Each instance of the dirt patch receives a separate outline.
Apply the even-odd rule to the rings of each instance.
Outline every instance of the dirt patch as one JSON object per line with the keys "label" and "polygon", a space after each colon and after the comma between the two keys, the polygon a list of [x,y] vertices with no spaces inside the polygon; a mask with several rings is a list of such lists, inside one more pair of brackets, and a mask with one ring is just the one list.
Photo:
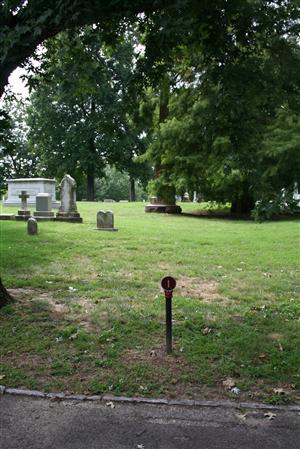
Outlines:
{"label": "dirt patch", "polygon": [[23,368],[25,367],[29,369],[29,370],[33,370],[37,367],[45,365],[46,360],[45,357],[32,353],[26,353],[16,354],[12,352],[11,352],[2,357],[1,355],[1,363],[7,363],[14,367],[15,368]]}
{"label": "dirt patch", "polygon": [[158,268],[165,271],[168,270],[172,269],[171,268],[171,265],[169,263],[165,262],[159,262],[158,264]]}
{"label": "dirt patch", "polygon": [[176,357],[171,356],[167,356],[164,347],[155,347],[148,350],[143,351],[135,349],[126,350],[123,354],[122,359],[124,365],[140,363],[150,363],[151,365],[170,370],[178,371],[179,367],[183,365],[184,363],[183,359]]}
{"label": "dirt patch", "polygon": [[220,295],[217,290],[218,290],[218,283],[213,280],[204,282],[200,278],[183,277],[183,276],[178,279],[177,283],[177,287],[181,296],[186,297],[192,298],[199,299],[206,303],[228,303],[229,299]]}
{"label": "dirt patch", "polygon": [[271,333],[273,334],[269,334],[269,337],[272,339],[270,340],[277,341],[282,340],[284,337],[284,335],[279,333]]}
{"label": "dirt patch", "polygon": [[[184,399],[200,398],[203,399],[224,399],[228,398],[228,392],[219,384],[209,385],[202,383],[188,363],[182,356],[178,355],[178,351],[175,346],[173,355],[166,355],[165,347],[156,347],[151,349],[139,350],[134,349],[126,350],[121,357],[121,363],[134,373],[134,368],[138,365],[149,365],[153,382],[155,382],[164,386],[164,396],[169,398]],[[138,394],[142,396],[147,393],[147,389],[141,384]],[[191,380],[186,380],[188,376]],[[181,377],[184,372],[184,378]]]}
{"label": "dirt patch", "polygon": [[8,291],[11,295],[12,297],[18,301],[20,301],[24,299],[30,299],[36,295],[42,292],[43,291],[39,289],[23,288],[18,288],[14,289],[8,289]]}
{"label": "dirt patch", "polygon": [[[151,366],[151,376],[153,377],[153,381],[167,386],[168,394],[172,397],[185,397],[185,390],[187,387],[187,383],[182,382],[180,378],[182,372],[186,374],[191,371],[187,363],[181,356],[166,355],[165,347],[158,346],[151,349],[140,350],[134,349],[127,350],[122,354],[121,363],[125,366],[134,369],[135,366],[142,364]],[[141,385],[140,393],[142,396],[144,392]]]}
{"label": "dirt patch", "polygon": [[52,293],[40,289],[22,288],[17,289],[10,289],[11,294],[17,301],[24,302],[41,302],[47,304],[53,312],[60,314],[68,312],[68,307],[54,298]]}

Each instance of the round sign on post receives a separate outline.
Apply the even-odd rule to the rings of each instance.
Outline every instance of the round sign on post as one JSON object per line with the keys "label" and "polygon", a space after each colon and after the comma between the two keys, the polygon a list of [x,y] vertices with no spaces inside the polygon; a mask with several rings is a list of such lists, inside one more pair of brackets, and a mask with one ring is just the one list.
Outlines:
{"label": "round sign on post", "polygon": [[166,350],[167,354],[173,353],[172,352],[172,301],[173,291],[176,286],[176,281],[173,277],[169,276],[162,278],[161,285],[164,290],[166,303]]}
{"label": "round sign on post", "polygon": [[165,277],[164,277],[161,282],[161,285],[163,289],[168,291],[173,290],[175,289],[176,285],[176,281],[173,277],[169,276]]}

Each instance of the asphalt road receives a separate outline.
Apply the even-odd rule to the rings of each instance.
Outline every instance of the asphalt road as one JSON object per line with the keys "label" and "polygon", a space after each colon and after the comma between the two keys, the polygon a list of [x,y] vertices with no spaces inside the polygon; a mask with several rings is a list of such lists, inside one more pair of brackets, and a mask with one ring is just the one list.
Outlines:
{"label": "asphalt road", "polygon": [[113,407],[102,402],[58,401],[6,395],[0,397],[0,449],[7,449],[199,449],[300,449],[300,411],[273,411],[273,419],[264,415],[267,410],[241,410],[223,407],[197,407],[115,403]]}

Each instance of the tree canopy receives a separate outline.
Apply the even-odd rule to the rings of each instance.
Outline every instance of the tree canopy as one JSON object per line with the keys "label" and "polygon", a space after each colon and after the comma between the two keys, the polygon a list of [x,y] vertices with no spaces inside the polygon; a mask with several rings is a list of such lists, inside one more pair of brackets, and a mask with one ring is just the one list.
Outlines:
{"label": "tree canopy", "polygon": [[146,59],[153,75],[168,59],[174,46],[188,43],[191,48],[200,46],[203,53],[209,58],[222,59],[230,57],[232,48],[239,42],[247,43],[250,51],[252,39],[260,34],[262,42],[270,33],[285,34],[299,32],[299,9],[296,0],[215,0],[179,0],[172,2],[165,0],[100,0],[96,1],[88,0],[0,0],[0,97],[10,74],[14,69],[25,62],[31,56],[38,45],[61,31],[83,25],[98,23],[105,34],[110,35],[121,28],[124,21],[141,21],[141,28],[145,30]]}
{"label": "tree canopy", "polygon": [[39,76],[33,79],[35,88],[30,98],[29,117],[28,123],[30,128],[30,145],[34,152],[39,155],[45,174],[53,176],[62,176],[66,171],[78,179],[87,179],[87,200],[93,200],[95,195],[94,182],[96,178],[102,175],[104,168],[107,164],[115,164],[122,170],[127,170],[133,179],[137,177],[138,166],[132,161],[144,148],[142,133],[144,120],[140,120],[138,94],[132,90],[135,60],[133,35],[128,29],[125,37],[121,37],[112,47],[103,43],[101,34],[96,26],[60,33],[57,37],[47,41]]}
{"label": "tree canopy", "polygon": [[103,28],[109,30],[118,28],[123,18],[129,19],[139,13],[151,12],[164,7],[168,3],[164,0],[134,0],[100,0],[96,1],[90,0],[33,0],[29,1],[21,0],[0,0],[0,96],[2,95],[9,76],[15,68],[24,63],[34,52],[36,48],[40,43],[66,29],[93,23],[101,23]]}

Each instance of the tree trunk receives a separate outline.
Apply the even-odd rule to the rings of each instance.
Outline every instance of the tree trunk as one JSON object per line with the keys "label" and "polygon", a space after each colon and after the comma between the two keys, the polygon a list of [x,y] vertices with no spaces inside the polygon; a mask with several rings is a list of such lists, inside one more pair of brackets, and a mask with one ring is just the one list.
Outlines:
{"label": "tree trunk", "polygon": [[255,202],[252,196],[248,193],[244,193],[241,197],[233,199],[232,201],[231,208],[231,213],[242,214],[250,214],[251,210],[255,207]]}
{"label": "tree trunk", "polygon": [[0,279],[0,308],[4,306],[13,302],[14,302],[14,300],[12,296],[7,291],[2,283],[1,277]]}
{"label": "tree trunk", "polygon": [[135,202],[136,200],[135,184],[135,180],[134,178],[130,178],[130,202]]}
{"label": "tree trunk", "polygon": [[87,174],[87,200],[90,201],[94,201],[95,199],[95,176],[93,167],[89,168]]}
{"label": "tree trunk", "polygon": [[[95,164],[96,152],[94,136],[92,136],[89,143],[89,160],[87,166],[87,200],[90,201],[94,201],[95,199]],[[93,100],[92,99],[91,106],[91,114],[95,114],[95,104]]]}

